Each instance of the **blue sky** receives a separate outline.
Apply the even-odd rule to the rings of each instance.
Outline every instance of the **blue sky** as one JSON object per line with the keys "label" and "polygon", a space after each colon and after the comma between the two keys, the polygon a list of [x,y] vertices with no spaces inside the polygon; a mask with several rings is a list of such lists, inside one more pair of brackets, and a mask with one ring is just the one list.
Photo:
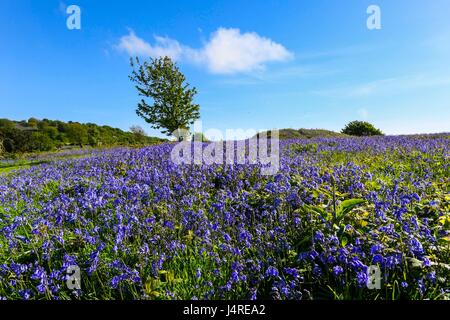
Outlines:
{"label": "blue sky", "polygon": [[[154,56],[166,53],[176,59],[189,82],[199,90],[196,100],[201,106],[203,129],[214,128],[220,129],[319,128],[339,130],[349,121],[358,119],[370,121],[389,134],[435,132],[450,131],[450,0],[405,0],[291,1],[99,1],[26,1],[0,0],[0,116],[13,119],[44,118],[99,123],[127,129],[134,124],[142,125],[149,134],[162,136],[134,114],[139,97],[129,79],[129,55]],[[81,7],[81,30],[69,30],[66,26],[66,7],[72,3]],[[368,5],[377,4],[381,10],[381,30],[369,30],[366,25]]]}

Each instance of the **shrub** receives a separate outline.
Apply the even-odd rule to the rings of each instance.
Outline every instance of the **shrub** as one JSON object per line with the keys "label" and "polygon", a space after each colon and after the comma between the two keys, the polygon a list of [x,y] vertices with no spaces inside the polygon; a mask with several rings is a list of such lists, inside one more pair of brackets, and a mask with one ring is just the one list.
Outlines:
{"label": "shrub", "polygon": [[376,128],[371,124],[367,122],[363,121],[353,121],[349,123],[345,127],[341,132],[344,134],[355,136],[369,136],[384,135],[382,131]]}

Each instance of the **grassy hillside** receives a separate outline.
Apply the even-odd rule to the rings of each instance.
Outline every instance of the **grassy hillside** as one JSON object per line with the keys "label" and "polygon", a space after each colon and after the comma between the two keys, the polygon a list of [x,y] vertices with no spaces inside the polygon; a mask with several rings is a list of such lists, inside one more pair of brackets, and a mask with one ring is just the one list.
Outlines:
{"label": "grassy hillside", "polygon": [[280,129],[279,131],[279,135],[280,139],[284,140],[289,139],[309,139],[319,137],[344,137],[348,136],[344,134],[322,129],[292,129],[288,128],[290,129]]}
{"label": "grassy hillside", "polygon": [[91,123],[66,122],[55,120],[39,120],[31,117],[28,121],[15,121],[7,119],[0,119],[0,151],[7,153],[21,153],[49,151],[74,147],[82,147],[86,146],[97,147],[126,146],[139,146],[148,145],[160,142],[165,140],[154,137],[149,137],[140,133],[127,132],[117,128],[113,128],[109,126],[101,126]]}

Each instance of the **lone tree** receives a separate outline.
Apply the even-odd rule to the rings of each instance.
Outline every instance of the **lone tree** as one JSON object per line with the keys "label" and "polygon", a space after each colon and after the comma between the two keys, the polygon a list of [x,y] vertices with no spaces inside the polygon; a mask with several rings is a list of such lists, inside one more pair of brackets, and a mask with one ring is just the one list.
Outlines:
{"label": "lone tree", "polygon": [[186,78],[179,70],[175,63],[168,57],[164,57],[152,59],[148,62],[140,63],[139,58],[136,57],[134,62],[131,58],[132,73],[129,78],[134,82],[140,96],[151,98],[153,103],[151,106],[143,99],[139,102],[136,113],[141,117],[155,129],[162,129],[161,132],[169,136],[176,135],[180,142],[183,138],[183,134],[180,134],[180,130],[189,130],[190,125],[196,120],[200,118],[200,106],[193,103],[193,99],[197,91],[195,87],[189,89],[189,84],[185,82]]}
{"label": "lone tree", "polygon": [[382,131],[376,128],[371,124],[367,122],[363,121],[353,121],[349,123],[348,123],[344,129],[341,132],[348,135],[357,136],[367,136],[384,135]]}
{"label": "lone tree", "polygon": [[130,132],[132,132],[134,136],[136,141],[139,143],[143,143],[145,139],[146,136],[147,138],[147,135],[143,128],[137,125],[134,125],[130,127]]}
{"label": "lone tree", "polygon": [[145,136],[147,136],[146,132],[144,130],[141,126],[137,125],[134,125],[130,127],[130,132],[131,132],[136,135]]}

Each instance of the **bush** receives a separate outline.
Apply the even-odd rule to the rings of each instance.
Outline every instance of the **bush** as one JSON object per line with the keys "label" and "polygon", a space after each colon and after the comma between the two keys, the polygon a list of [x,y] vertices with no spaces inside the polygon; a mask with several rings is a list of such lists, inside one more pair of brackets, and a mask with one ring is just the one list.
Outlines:
{"label": "bush", "polygon": [[55,145],[52,139],[48,136],[43,133],[39,132],[34,132],[31,137],[31,148],[32,150],[45,151],[50,151],[54,149]]}
{"label": "bush", "polygon": [[371,124],[367,122],[361,121],[353,121],[349,123],[345,127],[341,132],[344,134],[355,136],[369,136],[384,135],[382,131],[376,128]]}

